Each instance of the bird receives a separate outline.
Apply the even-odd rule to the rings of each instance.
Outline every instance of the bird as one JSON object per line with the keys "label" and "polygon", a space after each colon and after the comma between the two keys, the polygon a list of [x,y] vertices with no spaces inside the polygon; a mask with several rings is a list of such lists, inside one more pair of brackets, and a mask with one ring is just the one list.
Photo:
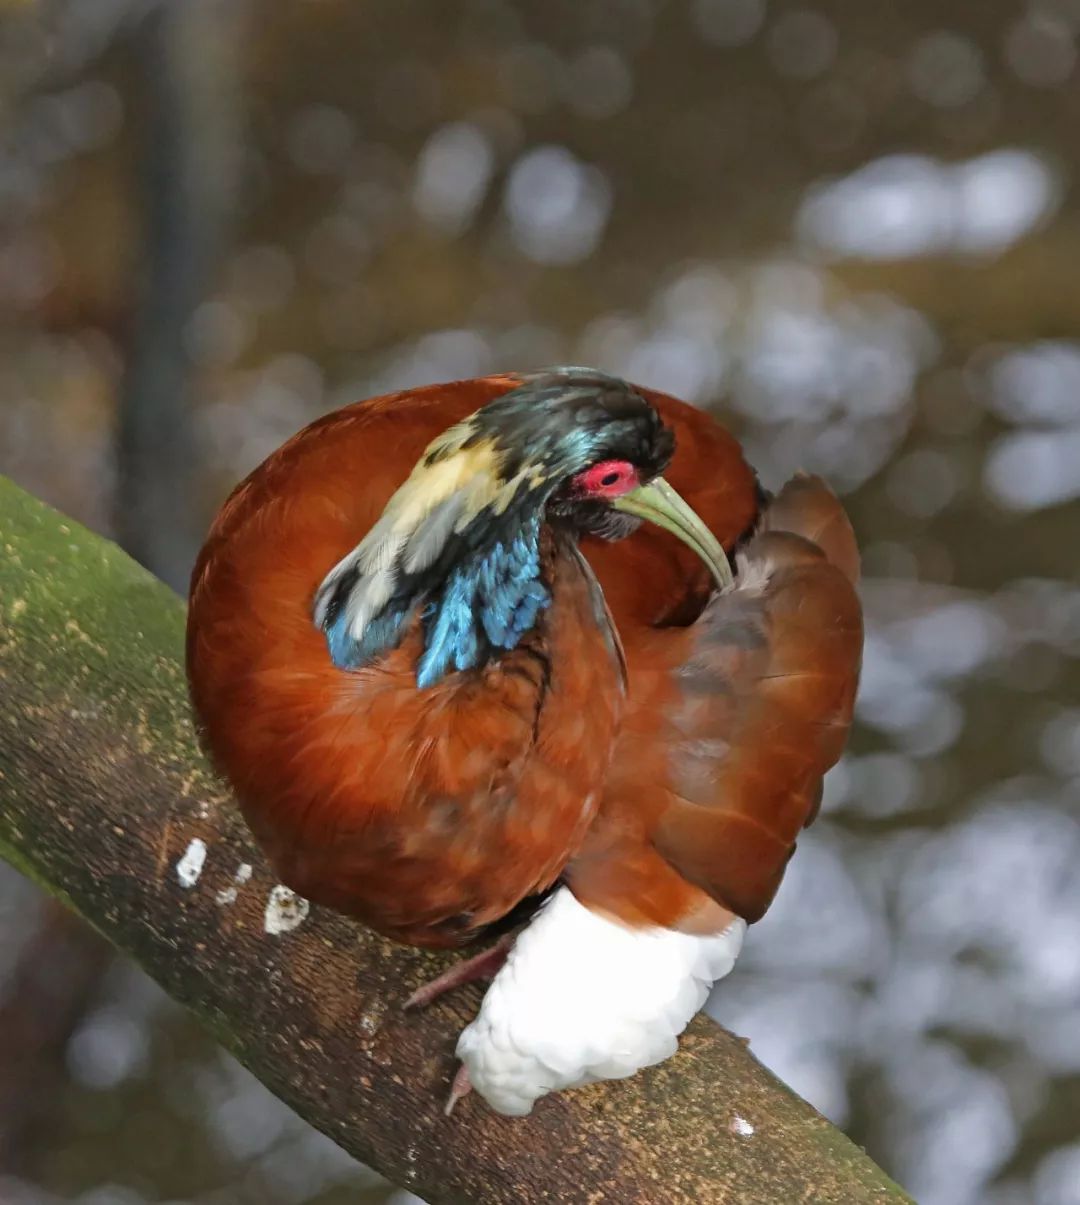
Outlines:
{"label": "bird", "polygon": [[390,939],[419,948],[483,948],[409,999],[419,1005],[471,978],[490,981],[477,1014],[458,1039],[451,1105],[472,1089],[505,1116],[525,1116],[546,1093],[632,1075],[675,1054],[680,1034],[736,960],[747,928],[769,908],[801,832],[818,810],[824,773],[840,758],[851,723],[863,644],[857,541],[838,498],[820,478],[801,473],[768,493],[730,430],[701,408],[591,368],[562,366],[409,389],[347,406],[319,418],[285,443],[235,488],[214,520],[191,577],[186,666],[200,738],[281,881],[304,898],[352,917]]}

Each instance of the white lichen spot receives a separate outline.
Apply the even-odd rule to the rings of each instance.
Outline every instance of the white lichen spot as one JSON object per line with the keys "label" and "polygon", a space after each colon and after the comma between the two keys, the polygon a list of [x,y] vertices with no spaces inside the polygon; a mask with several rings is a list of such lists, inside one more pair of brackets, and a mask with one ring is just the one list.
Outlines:
{"label": "white lichen spot", "polygon": [[294,930],[304,921],[308,914],[310,906],[309,901],[297,895],[282,884],[276,884],[269,894],[264,917],[264,928],[268,934],[277,935]]}
{"label": "white lichen spot", "polygon": [[207,854],[207,847],[204,841],[198,838],[194,838],[190,842],[185,852],[176,864],[176,874],[181,886],[187,889],[194,887],[201,875]]}
{"label": "white lichen spot", "polygon": [[736,1115],[730,1124],[730,1131],[744,1137],[752,1136],[755,1132],[755,1127],[748,1121],[740,1116]]}
{"label": "white lichen spot", "polygon": [[215,900],[218,905],[226,906],[235,902],[238,897],[239,888],[250,880],[252,873],[252,865],[247,863],[240,863],[234,875],[234,883],[216,893]]}

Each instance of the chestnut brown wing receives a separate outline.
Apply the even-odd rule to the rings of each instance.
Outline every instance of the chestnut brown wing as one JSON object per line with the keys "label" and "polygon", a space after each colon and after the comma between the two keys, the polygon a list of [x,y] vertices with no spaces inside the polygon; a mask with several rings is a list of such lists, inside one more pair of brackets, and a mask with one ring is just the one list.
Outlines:
{"label": "chestnut brown wing", "polygon": [[841,754],[851,721],[863,640],[861,609],[855,590],[859,559],[852,529],[838,500],[820,479],[800,475],[787,484],[767,510],[757,534],[740,555],[736,588],[714,599],[694,626],[689,657],[676,669],[675,738],[669,752],[670,796],[651,837],[656,850],[685,878],[748,920],[760,919],[774,896],[800,829],[813,819],[819,802],[823,775]]}

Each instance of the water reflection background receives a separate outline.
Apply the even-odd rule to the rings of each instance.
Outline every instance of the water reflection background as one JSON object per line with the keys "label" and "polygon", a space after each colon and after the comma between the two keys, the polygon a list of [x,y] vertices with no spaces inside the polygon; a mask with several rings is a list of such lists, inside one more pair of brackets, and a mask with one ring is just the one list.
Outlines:
{"label": "water reflection background", "polygon": [[[767,484],[800,467],[824,473],[844,491],[865,550],[868,639],[857,731],[775,905],[710,1007],[790,1083],[850,1133],[927,1205],[1080,1203],[1080,628],[1080,324],[1078,0],[988,0],[977,6],[762,0],[556,0],[542,7],[480,0],[364,6],[333,0],[269,8],[191,0],[191,29],[208,179],[224,215],[204,295],[183,326],[183,356],[192,373],[193,491],[150,536],[179,583],[188,545],[232,483],[307,420],[358,396],[435,380],[556,362],[590,363],[714,409],[740,434]],[[0,18],[0,82],[11,115],[0,151],[0,469],[99,531],[118,531],[116,405],[135,339],[144,188],[136,165],[147,134],[143,29],[159,6],[140,0],[8,4]],[[384,1198],[390,1191],[297,1121],[129,966],[107,959],[82,982],[79,1014],[43,1024],[36,1069],[56,1065],[39,1124],[8,1147],[5,1202],[137,1205],[153,1201],[315,1203]],[[0,989],[17,1017],[27,958],[54,964],[45,998],[65,998],[64,936],[30,887],[8,870],[0,878]],[[9,1083],[27,1070],[0,1042]]]}

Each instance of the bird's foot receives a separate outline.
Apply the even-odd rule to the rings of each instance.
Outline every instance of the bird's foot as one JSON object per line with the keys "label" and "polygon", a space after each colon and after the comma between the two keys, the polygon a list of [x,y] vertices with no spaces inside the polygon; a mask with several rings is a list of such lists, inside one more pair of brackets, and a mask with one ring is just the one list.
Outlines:
{"label": "bird's foot", "polygon": [[458,1069],[453,1080],[448,1098],[444,1107],[444,1115],[449,1117],[458,1102],[466,1096],[473,1090],[467,1067],[463,1063]]}
{"label": "bird's foot", "polygon": [[[404,1003],[403,1010],[425,1007],[444,994],[470,982],[493,978],[502,967],[513,944],[513,935],[506,935],[490,948],[473,957],[460,962],[433,980],[417,989]],[[452,1096],[452,1101],[459,1099]]]}

